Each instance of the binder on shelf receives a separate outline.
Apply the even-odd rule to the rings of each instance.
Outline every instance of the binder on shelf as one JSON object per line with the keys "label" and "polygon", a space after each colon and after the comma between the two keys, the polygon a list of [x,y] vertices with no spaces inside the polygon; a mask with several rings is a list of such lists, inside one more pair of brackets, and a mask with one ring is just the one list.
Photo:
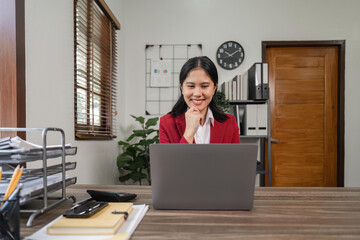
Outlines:
{"label": "binder on shelf", "polygon": [[267,125],[268,127],[267,118],[267,104],[260,104],[255,106],[257,106],[257,135],[267,135]]}
{"label": "binder on shelf", "polygon": [[[226,81],[222,83],[220,88],[221,92],[223,92],[225,95],[226,99],[230,101],[235,99],[233,99],[233,94],[235,98],[236,92],[234,93],[233,92],[233,84],[237,85],[236,84],[236,82],[237,81],[229,80],[231,81]],[[234,84],[233,82],[234,82],[235,82]],[[236,91],[236,89],[234,90]]]}
{"label": "binder on shelf", "polygon": [[268,71],[268,63],[262,63],[262,98],[265,99],[269,99],[269,88]]}
{"label": "binder on shelf", "polygon": [[250,105],[246,105],[245,122],[245,130],[244,135],[258,135],[257,132],[257,105],[249,104]]}
{"label": "binder on shelf", "polygon": [[261,81],[262,75],[262,67],[261,63],[256,63],[252,65],[252,66],[248,71],[248,82],[249,96],[248,96],[250,100],[262,100],[262,79]]}
{"label": "binder on shelf", "polygon": [[231,100],[230,97],[230,85],[228,81],[227,81],[223,84],[225,85],[225,89],[224,93],[227,99],[230,100]]}
{"label": "binder on shelf", "polygon": [[227,100],[233,101],[242,100],[242,98],[244,86],[247,88],[247,84],[246,84],[242,81],[242,77],[240,73],[239,75],[235,75],[230,81],[226,81],[222,83],[220,87],[220,91],[224,93],[226,97]]}
{"label": "binder on shelf", "polygon": [[236,78],[236,82],[237,88],[236,92],[237,90],[236,100],[241,100],[242,95],[241,97],[242,90],[241,85],[241,75],[237,75]]}
{"label": "binder on shelf", "polygon": [[237,100],[237,76],[236,76],[232,79],[231,84],[231,100]]}
{"label": "binder on shelf", "polygon": [[254,100],[265,100],[269,98],[269,94],[268,75],[268,63],[254,63],[252,67],[248,70],[248,81],[249,99]]}
{"label": "binder on shelf", "polygon": [[267,104],[248,104],[246,106],[244,135],[252,136],[257,135],[267,135],[268,124],[267,111]]}
{"label": "binder on shelf", "polygon": [[248,100],[248,72],[246,71],[242,74],[241,75],[241,95],[240,100]]}

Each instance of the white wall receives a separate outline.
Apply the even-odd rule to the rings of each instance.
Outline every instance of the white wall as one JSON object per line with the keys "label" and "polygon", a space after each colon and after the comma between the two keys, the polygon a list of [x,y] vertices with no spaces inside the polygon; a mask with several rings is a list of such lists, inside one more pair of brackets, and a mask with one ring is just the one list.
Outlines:
{"label": "white wall", "polygon": [[[118,171],[116,165],[116,158],[119,151],[116,140],[108,141],[74,141],[74,56],[73,15],[73,0],[27,0],[25,4],[26,67],[26,103],[27,127],[59,127],[65,131],[66,142],[78,147],[77,155],[68,157],[67,160],[77,162],[77,167],[75,171],[69,173],[78,177],[78,183],[92,183],[113,184],[117,183]],[[118,78],[123,80],[118,82],[119,93],[118,102],[118,128],[123,120],[125,103],[120,96],[124,96],[125,89],[123,79],[124,69],[123,58],[119,58]],[[119,21],[123,22],[122,1],[113,1],[110,6],[117,9],[115,13]],[[118,32],[118,40],[119,56],[123,56],[124,42],[124,32]],[[41,143],[41,137],[39,133],[26,135],[28,140],[37,143]],[[59,134],[52,134],[49,139],[49,143],[59,144],[58,138]],[[37,166],[41,163],[37,162],[29,166]]]}
{"label": "white wall", "polygon": [[[224,41],[235,40],[242,44],[245,50],[245,61],[238,69],[229,71],[218,68],[220,83],[247,69],[256,61],[261,61],[261,41],[270,40],[346,40],[345,94],[345,186],[360,186],[359,161],[360,152],[358,136],[359,132],[360,113],[356,98],[360,83],[359,79],[360,69],[357,65],[360,61],[360,16],[358,12],[360,1],[354,0],[341,1],[333,0],[306,0],[300,1],[288,0],[154,0],[106,0],[121,24],[119,35],[119,104],[118,139],[124,139],[132,128],[133,122],[128,114],[143,115],[145,108],[144,92],[145,44],[166,44],[203,43],[203,54],[208,56],[214,61],[217,47]],[[63,128],[67,135],[67,140],[78,147],[78,155],[71,159],[78,162],[78,167],[75,173],[80,183],[98,183],[109,184],[117,182],[117,172],[115,161],[118,149],[115,141],[74,141],[73,132],[73,34],[72,0],[26,0],[26,7],[27,121],[27,127],[55,126]]]}

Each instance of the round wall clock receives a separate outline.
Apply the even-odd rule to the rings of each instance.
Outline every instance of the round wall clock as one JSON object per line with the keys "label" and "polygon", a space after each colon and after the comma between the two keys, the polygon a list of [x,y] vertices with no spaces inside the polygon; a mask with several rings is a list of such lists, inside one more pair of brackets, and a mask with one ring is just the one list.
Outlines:
{"label": "round wall clock", "polygon": [[240,66],[244,59],[245,55],[243,47],[237,42],[233,41],[227,41],[220,45],[217,50],[216,54],[216,58],[218,63],[221,67],[225,69],[230,70],[234,69]]}

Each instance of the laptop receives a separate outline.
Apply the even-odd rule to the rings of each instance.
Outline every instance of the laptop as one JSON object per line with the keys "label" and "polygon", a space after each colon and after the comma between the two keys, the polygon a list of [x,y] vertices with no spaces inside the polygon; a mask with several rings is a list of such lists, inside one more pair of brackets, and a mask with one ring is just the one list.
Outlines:
{"label": "laptop", "polygon": [[152,193],[153,207],[156,209],[191,209],[214,210],[248,210],[252,209],[253,205],[257,157],[257,145],[249,144],[154,144],[150,146],[150,165],[152,184]]}

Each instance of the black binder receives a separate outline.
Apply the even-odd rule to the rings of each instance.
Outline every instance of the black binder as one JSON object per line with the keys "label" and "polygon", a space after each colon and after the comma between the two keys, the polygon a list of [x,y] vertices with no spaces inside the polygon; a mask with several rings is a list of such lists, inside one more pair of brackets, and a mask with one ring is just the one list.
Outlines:
{"label": "black binder", "polygon": [[268,73],[268,63],[264,63],[258,62],[259,63],[254,63],[250,69],[248,71],[248,84],[249,96],[248,96],[250,100],[265,100],[269,98],[269,94]]}
{"label": "black binder", "polygon": [[266,62],[262,63],[262,99],[267,100],[265,99],[269,99],[269,87],[268,70],[268,63],[264,63]]}

